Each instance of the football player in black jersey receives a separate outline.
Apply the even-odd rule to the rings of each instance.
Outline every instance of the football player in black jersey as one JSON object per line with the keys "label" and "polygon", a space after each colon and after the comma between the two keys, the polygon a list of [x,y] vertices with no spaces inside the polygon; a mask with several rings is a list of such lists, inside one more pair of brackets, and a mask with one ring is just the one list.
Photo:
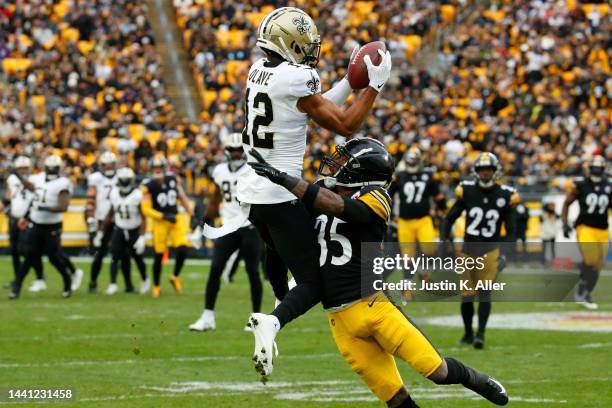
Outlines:
{"label": "football player in black jersey", "polygon": [[[431,202],[435,202],[436,210],[444,215],[447,206],[445,196],[441,193],[439,183],[432,169],[423,167],[423,162],[419,148],[413,145],[406,153],[404,159],[400,164],[403,168],[395,173],[394,179],[389,189],[389,193],[391,197],[399,196],[399,216],[397,222],[398,241],[403,254],[413,258],[417,253],[417,242],[421,252],[428,256],[434,255],[436,250],[434,225],[431,213]],[[409,291],[404,291],[404,298],[409,301],[413,294]]]}
{"label": "football player in black jersey", "polygon": [[143,199],[142,206],[143,214],[153,219],[153,247],[155,255],[153,269],[153,279],[152,296],[157,298],[160,294],[160,283],[162,267],[162,259],[168,248],[168,240],[175,251],[175,261],[174,272],[169,279],[177,294],[183,292],[179,276],[187,255],[187,248],[192,245],[187,238],[187,230],[181,220],[177,219],[179,201],[188,215],[193,216],[193,210],[177,176],[167,171],[167,162],[164,157],[158,156],[152,159],[151,170],[151,179],[143,182]]}
{"label": "football player in black jersey", "polygon": [[[442,224],[440,232],[441,249],[445,246],[449,239],[452,226],[465,210],[466,214],[463,254],[470,257],[484,257],[484,268],[466,271],[463,277],[469,280],[471,289],[462,293],[461,313],[463,318],[465,332],[460,344],[473,344],[475,348],[480,349],[484,347],[485,330],[491,309],[491,290],[474,290],[478,282],[495,281],[499,265],[504,263],[505,259],[499,248],[501,226],[505,223],[506,233],[505,242],[516,242],[514,208],[520,200],[518,193],[511,187],[499,184],[497,181],[501,175],[501,166],[496,156],[488,152],[483,152],[477,158],[472,169],[474,180],[462,181],[455,190],[456,200]],[[474,314],[474,300],[479,299],[478,316],[478,330],[476,336],[473,335],[472,323]]]}
{"label": "football player in black jersey", "polygon": [[597,304],[592,301],[592,292],[595,286],[607,255],[609,238],[608,227],[608,218],[611,201],[612,185],[606,175],[606,162],[602,156],[594,156],[588,164],[586,177],[578,177],[572,185],[563,205],[562,212],[563,228],[564,234],[568,239],[572,230],[568,220],[569,206],[578,199],[579,207],[579,215],[575,222],[577,238],[582,256],[584,261],[579,265],[580,271],[580,280],[576,290],[575,299],[577,303],[582,305],[589,309],[598,309]]}
{"label": "football player in black jersey", "polygon": [[[508,398],[503,386],[492,378],[475,370],[452,358],[442,358],[431,343],[402,311],[391,302],[384,293],[369,286],[362,287],[362,261],[361,244],[367,242],[382,243],[391,212],[391,201],[385,187],[391,180],[393,172],[393,159],[382,143],[372,139],[357,138],[338,146],[333,156],[324,159],[320,172],[324,177],[325,188],[288,175],[272,167],[256,152],[250,152],[259,162],[250,164],[257,173],[286,188],[296,195],[317,218],[318,239],[321,250],[320,258],[323,293],[322,303],[329,313],[328,320],[335,341],[341,354],[354,371],[359,375],[377,397],[391,407],[417,407],[405,387],[397,369],[394,356],[401,358],[422,375],[439,384],[461,384],[500,406],[507,404]],[[256,334],[261,330],[257,314],[253,314],[250,321]],[[264,361],[256,361],[256,364],[269,364]],[[267,344],[263,347],[273,348],[273,344]]]}

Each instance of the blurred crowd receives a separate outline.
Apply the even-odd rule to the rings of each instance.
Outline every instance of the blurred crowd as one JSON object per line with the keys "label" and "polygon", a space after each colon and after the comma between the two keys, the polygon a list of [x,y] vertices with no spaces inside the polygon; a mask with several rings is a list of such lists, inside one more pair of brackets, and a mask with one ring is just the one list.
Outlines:
{"label": "blurred crowd", "polygon": [[[100,151],[111,149],[144,174],[149,157],[163,152],[180,172],[193,180],[205,174],[207,164],[223,158],[220,147],[228,134],[243,129],[243,86],[250,63],[262,55],[255,45],[256,28],[265,14],[280,6],[297,6],[308,12],[316,21],[323,43],[318,67],[324,91],[344,75],[353,45],[383,39],[393,56],[395,77],[387,86],[359,134],[381,139],[399,159],[408,146],[418,144],[430,162],[446,175],[450,183],[464,173],[478,150],[491,150],[500,156],[507,174],[526,184],[557,175],[577,174],[583,157],[601,153],[611,159],[612,81],[610,74],[612,14],[609,2],[594,0],[592,5],[572,0],[491,1],[487,6],[467,0],[432,1],[418,0],[362,1],[294,0],[290,1],[172,0],[204,108],[199,123],[187,123],[175,113],[164,89],[161,60],[155,49],[144,0],[18,0],[0,8],[0,173],[17,151],[37,157],[59,148],[76,182],[84,180],[83,172],[94,166]],[[310,129],[305,169],[312,176],[321,158],[341,139],[316,127]],[[445,73],[438,78],[416,67],[414,57],[420,46],[438,44],[436,61]],[[440,38],[440,28],[456,22],[456,16],[467,6],[476,11],[465,21]]]}

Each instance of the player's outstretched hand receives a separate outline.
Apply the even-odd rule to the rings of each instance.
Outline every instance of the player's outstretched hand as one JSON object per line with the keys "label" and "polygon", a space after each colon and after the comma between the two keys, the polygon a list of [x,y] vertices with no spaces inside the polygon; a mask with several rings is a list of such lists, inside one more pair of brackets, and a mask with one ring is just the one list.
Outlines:
{"label": "player's outstretched hand", "polygon": [[249,150],[249,154],[257,160],[257,162],[247,162],[254,170],[258,175],[262,176],[267,178],[274,183],[278,184],[283,185],[287,174],[275,168],[265,161],[265,160],[260,153],[253,149]]}
{"label": "player's outstretched hand", "polygon": [[385,84],[389,80],[392,65],[391,56],[389,51],[386,51],[386,53],[379,49],[378,51],[382,58],[380,65],[374,65],[370,59],[369,55],[366,55],[363,60],[366,65],[368,73],[369,82],[369,86],[373,88],[378,92],[380,92]]}

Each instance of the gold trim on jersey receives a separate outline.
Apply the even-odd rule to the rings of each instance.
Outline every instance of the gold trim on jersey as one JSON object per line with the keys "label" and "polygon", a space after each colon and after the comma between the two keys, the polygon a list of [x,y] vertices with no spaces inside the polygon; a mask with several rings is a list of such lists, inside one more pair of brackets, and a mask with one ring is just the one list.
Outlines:
{"label": "gold trim on jersey", "polygon": [[376,214],[386,221],[390,220],[391,208],[390,203],[388,199],[383,194],[376,190],[372,190],[358,198],[371,208]]}

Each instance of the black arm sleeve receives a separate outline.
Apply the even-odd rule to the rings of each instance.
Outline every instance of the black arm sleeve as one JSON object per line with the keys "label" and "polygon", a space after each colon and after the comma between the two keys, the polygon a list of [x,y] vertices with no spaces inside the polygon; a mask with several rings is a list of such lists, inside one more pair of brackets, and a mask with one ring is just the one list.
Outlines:
{"label": "black arm sleeve", "polygon": [[387,190],[388,193],[390,197],[393,197],[397,191],[398,189],[398,184],[396,179],[394,179]]}
{"label": "black arm sleeve", "polygon": [[344,196],[344,208],[342,213],[337,217],[348,223],[360,223],[364,224],[370,222],[373,218],[378,216],[367,204],[360,200],[352,199]]}
{"label": "black arm sleeve", "polygon": [[444,241],[448,239],[450,235],[451,229],[456,220],[458,219],[465,208],[464,203],[462,199],[457,199],[454,204],[449,211],[440,228],[440,241]]}

